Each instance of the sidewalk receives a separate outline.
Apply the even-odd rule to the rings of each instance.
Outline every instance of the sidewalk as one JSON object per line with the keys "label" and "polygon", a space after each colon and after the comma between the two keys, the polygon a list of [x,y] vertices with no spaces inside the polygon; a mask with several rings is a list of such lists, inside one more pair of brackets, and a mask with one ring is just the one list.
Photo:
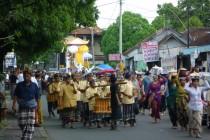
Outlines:
{"label": "sidewalk", "polygon": [[[15,118],[10,118],[8,119],[8,123],[7,127],[6,127],[2,129],[0,129],[0,140],[19,140],[21,136],[21,132],[18,126],[17,121]],[[37,127],[39,128],[35,128],[35,132],[33,136],[33,140],[48,140],[48,135],[46,130],[42,127]]]}
{"label": "sidewalk", "polygon": [[[0,130],[0,140],[20,140],[21,136],[21,131],[19,127],[18,126],[17,119],[12,115],[11,114],[12,111],[11,110],[12,101],[11,101],[9,96],[7,93],[6,96],[7,94],[6,98],[8,110],[11,113],[8,113],[7,118],[8,125],[5,127],[1,129]],[[33,136],[33,140],[46,140],[50,139],[48,137],[47,131],[42,127],[37,127],[36,129],[35,127],[35,132]]]}

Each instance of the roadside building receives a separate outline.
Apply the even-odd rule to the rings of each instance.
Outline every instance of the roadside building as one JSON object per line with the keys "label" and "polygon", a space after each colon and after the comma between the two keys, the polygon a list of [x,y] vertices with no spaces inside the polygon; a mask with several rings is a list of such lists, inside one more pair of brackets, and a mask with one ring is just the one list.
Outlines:
{"label": "roadside building", "polygon": [[[140,67],[144,65],[144,61],[146,63],[149,69],[154,66],[157,65],[169,70],[172,69],[176,69],[180,67],[180,65],[187,65],[187,61],[182,61],[185,60],[189,60],[191,59],[186,56],[180,55],[182,54],[182,50],[186,48],[187,46],[187,39],[180,33],[170,28],[163,28],[155,33],[149,37],[140,42],[135,46],[131,48],[124,52],[125,59],[126,63],[126,65],[129,69],[130,70],[136,70]],[[147,43],[150,42],[149,44],[156,44],[158,48],[158,53],[156,57],[156,59],[151,59],[147,61],[145,61],[145,55],[144,55],[142,47],[144,43]],[[152,57],[149,54],[148,57]]]}

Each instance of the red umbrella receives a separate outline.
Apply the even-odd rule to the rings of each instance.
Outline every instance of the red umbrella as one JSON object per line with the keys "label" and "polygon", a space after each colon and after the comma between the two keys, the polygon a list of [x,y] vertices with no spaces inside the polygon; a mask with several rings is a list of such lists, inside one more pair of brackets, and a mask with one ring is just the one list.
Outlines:
{"label": "red umbrella", "polygon": [[107,69],[105,70],[100,71],[96,74],[102,75],[101,74],[114,73],[116,71],[112,69]]}

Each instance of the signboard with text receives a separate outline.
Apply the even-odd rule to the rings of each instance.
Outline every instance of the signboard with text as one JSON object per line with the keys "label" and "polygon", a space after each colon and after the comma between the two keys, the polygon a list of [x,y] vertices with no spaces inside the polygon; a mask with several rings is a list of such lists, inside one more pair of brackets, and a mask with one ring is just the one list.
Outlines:
{"label": "signboard with text", "polygon": [[158,43],[156,42],[152,42],[148,41],[150,42],[145,42],[141,44],[143,55],[144,61],[146,62],[150,62],[159,61],[159,56],[158,47]]}
{"label": "signboard with text", "polygon": [[109,54],[109,61],[120,61],[121,59],[121,55],[119,54]]}

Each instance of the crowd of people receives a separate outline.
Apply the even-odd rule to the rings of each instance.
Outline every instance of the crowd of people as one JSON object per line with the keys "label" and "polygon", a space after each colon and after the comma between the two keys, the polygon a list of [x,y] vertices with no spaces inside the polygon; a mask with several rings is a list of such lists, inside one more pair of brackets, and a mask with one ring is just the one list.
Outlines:
{"label": "crowd of people", "polygon": [[[12,111],[17,111],[16,103],[19,105],[18,114],[19,125],[23,133],[22,135],[22,139],[31,139],[34,131],[34,126],[39,127],[43,122],[41,96],[46,95],[47,99],[49,118],[55,117],[58,113],[61,124],[65,128],[68,124],[72,128],[76,127],[75,122],[81,122],[84,127],[95,127],[99,128],[104,127],[110,127],[111,131],[117,129],[118,122],[122,123],[126,126],[135,127],[136,123],[136,115],[140,113],[145,116],[147,109],[153,120],[154,124],[159,123],[162,115],[164,115],[167,109],[173,129],[179,128],[184,131],[188,131],[190,136],[200,138],[202,129],[202,115],[205,107],[210,114],[210,93],[208,90],[210,89],[209,83],[204,76],[201,76],[196,69],[192,71],[188,71],[185,69],[181,69],[177,72],[161,73],[157,74],[151,73],[149,71],[144,74],[132,73],[128,72],[122,73],[100,74],[100,75],[90,73],[86,74],[79,72],[72,73],[71,75],[67,74],[49,74],[40,71],[32,72],[27,69],[22,72],[18,70],[11,72],[9,77],[11,98],[13,101]],[[1,106],[5,98],[1,87],[0,94],[0,105],[1,110],[0,121],[5,114],[6,107]],[[210,115],[208,113],[209,121],[210,119]]]}

